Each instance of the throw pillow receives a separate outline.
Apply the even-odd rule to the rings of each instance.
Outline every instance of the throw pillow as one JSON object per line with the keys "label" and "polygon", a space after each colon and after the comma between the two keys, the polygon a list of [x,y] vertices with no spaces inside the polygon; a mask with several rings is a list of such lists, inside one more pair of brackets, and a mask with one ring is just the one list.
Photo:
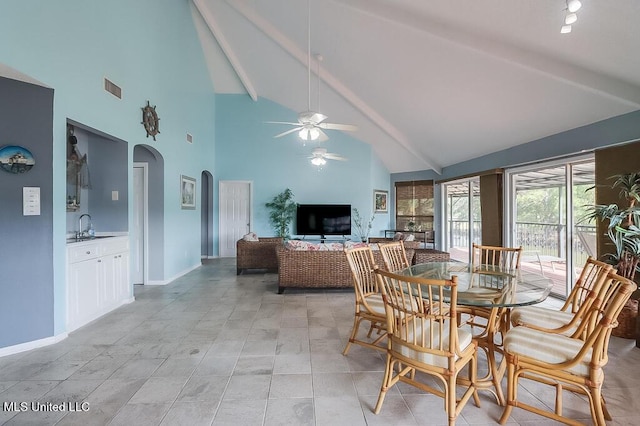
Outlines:
{"label": "throw pillow", "polygon": [[399,232],[398,232],[394,234],[393,241],[401,241],[405,238],[404,237],[403,233]]}
{"label": "throw pillow", "polygon": [[[344,245],[345,250],[346,249],[362,247],[366,247],[370,244],[364,242],[360,242],[346,241]],[[373,246],[377,247],[377,244],[373,244]]]}
{"label": "throw pillow", "polygon": [[404,238],[405,243],[406,242],[414,241],[415,239],[415,235],[411,234],[410,234],[408,235]]}
{"label": "throw pillow", "polygon": [[248,241],[259,241],[259,240],[258,236],[254,233],[253,232],[249,232],[243,236],[243,240]]}

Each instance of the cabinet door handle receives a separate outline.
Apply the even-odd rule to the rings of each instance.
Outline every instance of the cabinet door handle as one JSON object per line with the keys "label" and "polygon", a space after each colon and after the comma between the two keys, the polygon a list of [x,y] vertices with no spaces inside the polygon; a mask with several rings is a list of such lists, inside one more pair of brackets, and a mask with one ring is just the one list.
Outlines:
{"label": "cabinet door handle", "polygon": [[91,251],[86,251],[87,256],[88,255],[91,254]]}
{"label": "cabinet door handle", "polygon": [[97,262],[100,263],[103,261],[100,259],[99,258]]}

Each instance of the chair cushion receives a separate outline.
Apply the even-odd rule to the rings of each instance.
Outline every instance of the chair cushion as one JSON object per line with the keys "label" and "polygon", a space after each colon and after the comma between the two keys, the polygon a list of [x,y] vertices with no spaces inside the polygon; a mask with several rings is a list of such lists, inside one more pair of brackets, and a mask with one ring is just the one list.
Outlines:
{"label": "chair cushion", "polygon": [[372,312],[383,316],[386,315],[384,303],[380,294],[373,294],[366,297],[366,301],[368,306]]}
{"label": "chair cushion", "polygon": [[[410,348],[392,339],[392,351],[398,352],[404,356],[414,359],[422,363],[436,366],[444,368],[448,367],[448,357],[419,351]],[[458,338],[460,350],[463,351],[472,343],[472,332],[467,326],[457,327],[458,333]],[[449,321],[445,321],[444,331],[446,334],[444,338],[444,347],[448,349],[449,341],[448,331],[449,329]],[[440,327],[433,328],[433,343],[439,343],[440,335]],[[429,339],[430,330],[424,330],[425,336]],[[431,341],[428,341],[426,347],[430,348]],[[410,332],[410,339],[413,339],[413,332]],[[422,333],[421,328],[418,332]]]}
{"label": "chair cushion", "polygon": [[[583,346],[584,341],[568,337],[561,334],[549,333],[540,331],[525,327],[515,327],[506,333],[504,340],[504,350],[509,353],[525,356],[533,359],[552,364],[559,364],[570,360],[574,358]],[[584,377],[589,375],[589,366],[592,355],[592,349],[589,349],[584,357],[580,362],[566,370],[576,375]]]}
{"label": "chair cushion", "polygon": [[[514,308],[511,312],[511,321],[514,326],[523,325],[532,325],[548,329],[557,329],[569,323],[573,318],[573,313],[533,306]],[[575,326],[561,334],[569,336],[575,331],[576,327]]]}

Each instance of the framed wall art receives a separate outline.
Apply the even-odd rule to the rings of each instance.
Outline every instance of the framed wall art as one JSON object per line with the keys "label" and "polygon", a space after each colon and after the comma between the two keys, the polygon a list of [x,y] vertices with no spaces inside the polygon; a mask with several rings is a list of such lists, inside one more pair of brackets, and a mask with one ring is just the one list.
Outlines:
{"label": "framed wall art", "polygon": [[28,172],[35,164],[34,158],[31,152],[27,149],[20,146],[8,145],[0,148],[0,168],[7,172],[17,174]]}
{"label": "framed wall art", "polygon": [[374,190],[374,213],[388,213],[388,191],[382,190]]}
{"label": "framed wall art", "polygon": [[196,180],[193,178],[184,175],[180,175],[180,189],[181,209],[195,209],[196,205]]}

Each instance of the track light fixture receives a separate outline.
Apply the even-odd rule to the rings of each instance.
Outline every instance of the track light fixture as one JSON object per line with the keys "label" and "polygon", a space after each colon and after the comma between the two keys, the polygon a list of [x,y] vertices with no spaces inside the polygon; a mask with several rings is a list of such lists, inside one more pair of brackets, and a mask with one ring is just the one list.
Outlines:
{"label": "track light fixture", "polygon": [[565,16],[564,24],[561,28],[561,34],[565,34],[570,33],[572,29],[571,25],[577,21],[577,16],[576,12],[581,8],[582,4],[579,0],[565,0],[567,14]]}
{"label": "track light fixture", "polygon": [[581,8],[582,4],[579,0],[569,0],[567,4],[567,8],[569,11],[569,12],[573,13],[577,11]]}

